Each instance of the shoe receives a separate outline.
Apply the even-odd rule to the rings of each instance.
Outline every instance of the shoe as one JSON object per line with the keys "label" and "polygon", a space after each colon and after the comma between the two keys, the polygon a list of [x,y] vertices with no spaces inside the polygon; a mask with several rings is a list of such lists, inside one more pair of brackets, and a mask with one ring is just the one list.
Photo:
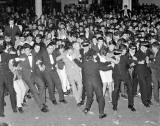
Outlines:
{"label": "shoe", "polygon": [[48,112],[48,109],[47,108],[43,106],[41,110],[41,112],[45,112],[44,113]]}
{"label": "shoe", "polygon": [[128,108],[133,112],[137,111],[136,110],[132,105],[128,105]]}
{"label": "shoe", "polygon": [[24,107],[25,106],[27,106],[27,104],[25,103],[20,104]]}
{"label": "shoe", "polygon": [[99,119],[103,119],[104,118],[108,116],[105,114],[100,114],[99,117]]}
{"label": "shoe", "polygon": [[27,94],[26,97],[29,99],[31,99],[31,95]]}
{"label": "shoe", "polygon": [[87,114],[89,111],[88,107],[87,109],[86,107],[83,111],[84,114]]}
{"label": "shoe", "polygon": [[57,105],[58,104],[56,100],[54,100],[53,99],[52,104]]}
{"label": "shoe", "polygon": [[68,95],[70,94],[66,91],[65,93],[64,91],[64,95]]}
{"label": "shoe", "polygon": [[18,107],[18,111],[21,113],[25,113],[24,112],[22,107]]}
{"label": "shoe", "polygon": [[84,105],[85,101],[83,99],[81,102],[81,105]]}
{"label": "shoe", "polygon": [[24,97],[23,103],[26,103],[27,102],[25,98]]}
{"label": "shoe", "polygon": [[4,106],[6,106],[6,102],[4,100]]}
{"label": "shoe", "polygon": [[117,107],[115,106],[113,106],[113,110],[116,111],[117,111]]}
{"label": "shoe", "polygon": [[149,103],[143,105],[148,108],[149,107],[150,107]]}
{"label": "shoe", "polygon": [[17,113],[17,109],[14,109],[13,112],[16,113]]}
{"label": "shoe", "polygon": [[4,114],[0,114],[0,117],[5,117],[5,115]]}
{"label": "shoe", "polygon": [[154,104],[150,101],[152,100],[148,100],[148,104],[151,105],[152,105]]}
{"label": "shoe", "polygon": [[67,101],[63,99],[63,100],[58,101],[61,103],[67,104]]}
{"label": "shoe", "polygon": [[45,104],[42,105],[47,108],[49,107]]}
{"label": "shoe", "polygon": [[128,98],[128,96],[123,94],[120,96],[123,97],[126,101]]}

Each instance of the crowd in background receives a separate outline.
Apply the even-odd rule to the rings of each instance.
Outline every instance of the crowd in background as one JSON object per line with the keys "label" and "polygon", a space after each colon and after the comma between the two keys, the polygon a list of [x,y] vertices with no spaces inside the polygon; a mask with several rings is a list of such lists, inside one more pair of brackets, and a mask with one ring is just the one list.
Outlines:
{"label": "crowd in background", "polygon": [[[87,98],[85,108],[83,112],[86,113],[90,110],[93,100],[93,92],[95,92],[98,104],[99,104],[99,118],[103,118],[107,115],[104,112],[106,89],[108,92],[108,97],[113,106],[113,110],[117,111],[119,95],[120,90],[122,97],[128,98],[128,108],[132,111],[137,111],[134,107],[134,97],[140,94],[143,103],[146,108],[153,104],[159,105],[159,96],[160,56],[159,52],[160,32],[160,9],[154,5],[149,5],[143,6],[138,10],[131,11],[125,5],[124,10],[117,12],[113,11],[107,12],[103,9],[87,9],[81,6],[71,5],[65,7],[64,13],[58,12],[44,14],[39,18],[29,9],[23,10],[16,8],[1,9],[2,13],[1,12],[0,43],[0,74],[3,76],[0,76],[0,116],[4,116],[4,95],[9,92],[11,100],[13,111],[17,113],[17,106],[20,113],[23,113],[24,98],[29,88],[30,91],[42,112],[48,112],[48,107],[45,103],[44,89],[48,88],[49,98],[55,106],[57,103],[55,96],[55,87],[59,95],[59,101],[63,103],[67,103],[63,95],[68,95],[72,92],[78,106],[82,106],[85,102],[85,95]],[[152,104],[152,90],[154,96]]]}

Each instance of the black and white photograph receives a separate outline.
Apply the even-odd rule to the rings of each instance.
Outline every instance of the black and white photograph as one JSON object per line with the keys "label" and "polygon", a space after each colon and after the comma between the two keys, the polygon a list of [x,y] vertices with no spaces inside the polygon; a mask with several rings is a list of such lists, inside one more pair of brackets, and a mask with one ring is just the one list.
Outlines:
{"label": "black and white photograph", "polygon": [[160,0],[0,0],[0,126],[160,126]]}

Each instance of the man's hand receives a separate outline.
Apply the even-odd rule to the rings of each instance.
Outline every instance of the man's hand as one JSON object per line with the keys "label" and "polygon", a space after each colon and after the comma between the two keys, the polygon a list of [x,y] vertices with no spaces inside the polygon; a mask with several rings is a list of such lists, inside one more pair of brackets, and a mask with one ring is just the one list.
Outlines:
{"label": "man's hand", "polygon": [[39,65],[42,61],[41,60],[37,60],[36,64]]}

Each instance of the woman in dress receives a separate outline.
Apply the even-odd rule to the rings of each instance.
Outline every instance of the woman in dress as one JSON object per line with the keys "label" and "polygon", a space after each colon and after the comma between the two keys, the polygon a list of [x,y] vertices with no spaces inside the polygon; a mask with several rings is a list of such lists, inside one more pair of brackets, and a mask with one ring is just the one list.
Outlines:
{"label": "woman in dress", "polygon": [[21,114],[22,113],[24,112],[22,107],[24,99],[27,89],[26,89],[24,81],[22,79],[21,69],[23,69],[19,66],[19,62],[22,61],[26,60],[25,59],[16,58],[9,61],[9,67],[12,72],[14,75],[13,81],[14,87],[16,93],[17,103],[18,110]]}
{"label": "woman in dress", "polygon": [[[64,62],[61,58],[61,60],[57,61],[57,65],[58,65],[57,71],[59,75],[62,85],[62,88],[65,95],[68,95],[70,92],[70,86],[67,76],[66,71],[66,67]],[[60,46],[59,49],[59,55],[62,55],[64,51],[64,47],[62,46]]]}
{"label": "woman in dress", "polygon": [[[112,94],[113,88],[112,84],[113,86],[112,82],[113,84],[112,74],[112,70],[107,70],[109,71],[100,71],[100,74],[103,85],[103,94],[105,97],[106,91],[107,87],[108,88],[109,102],[113,101],[112,100]],[[103,63],[107,62],[106,55],[107,57],[107,51],[103,49],[100,51],[99,58],[100,58],[100,62],[104,62]]]}
{"label": "woman in dress", "polygon": [[71,85],[72,90],[73,92],[73,96],[75,97],[77,104],[77,106],[80,106],[81,105],[82,97],[82,91],[83,87],[82,82],[81,69],[73,60],[75,59],[76,55],[77,55],[72,47],[71,47],[65,51],[58,57],[57,56],[57,61],[62,60],[63,60],[63,61],[65,64],[66,71],[69,82]]}

